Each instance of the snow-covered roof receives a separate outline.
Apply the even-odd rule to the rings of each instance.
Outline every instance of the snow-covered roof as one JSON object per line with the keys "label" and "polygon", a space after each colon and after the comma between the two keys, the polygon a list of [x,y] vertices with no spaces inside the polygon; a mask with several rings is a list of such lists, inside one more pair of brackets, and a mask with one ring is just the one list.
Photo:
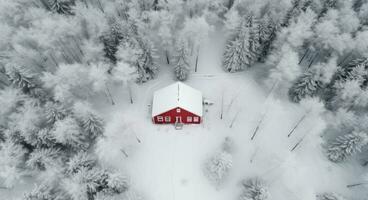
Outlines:
{"label": "snow-covered roof", "polygon": [[199,91],[181,82],[177,82],[173,84],[159,90],[154,93],[152,111],[152,117],[161,114],[177,107],[184,109],[196,115],[201,116],[203,111],[202,104],[202,93]]}

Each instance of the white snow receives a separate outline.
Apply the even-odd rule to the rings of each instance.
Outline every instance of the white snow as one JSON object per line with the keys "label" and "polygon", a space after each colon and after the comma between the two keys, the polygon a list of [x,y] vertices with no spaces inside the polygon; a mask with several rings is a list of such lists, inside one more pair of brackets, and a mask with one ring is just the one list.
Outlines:
{"label": "white snow", "polygon": [[[117,104],[106,108],[107,103],[100,106],[105,118],[108,123],[116,123],[119,119],[112,120],[118,112],[124,115],[140,143],[136,140],[134,148],[129,147],[130,151],[128,157],[121,154],[103,163],[126,172],[130,177],[132,185],[145,199],[156,200],[212,200],[237,199],[240,194],[240,188],[239,184],[242,179],[258,176],[266,181],[269,186],[271,200],[314,200],[316,193],[323,192],[336,191],[347,196],[357,197],[366,191],[358,187],[351,191],[345,186],[359,180],[358,176],[348,173],[353,171],[357,174],[362,173],[362,169],[345,170],[351,165],[336,165],[327,160],[321,145],[322,139],[320,135],[325,125],[321,117],[317,114],[309,114],[291,136],[287,137],[289,132],[306,112],[304,107],[291,103],[272,94],[267,98],[269,91],[256,81],[262,76],[262,66],[241,73],[231,74],[223,72],[220,66],[221,52],[214,51],[221,41],[208,43],[200,54],[199,68],[197,73],[192,72],[190,78],[186,83],[203,92],[203,97],[214,102],[213,106],[205,107],[203,115],[204,123],[200,125],[187,125],[181,130],[177,130],[171,125],[159,126],[152,124],[148,105],[151,101],[154,91],[174,82],[169,70],[162,70],[157,79],[147,84],[133,86],[135,104],[129,104],[127,93],[120,88],[116,88],[114,93]],[[203,172],[204,162],[218,150],[225,137],[229,137],[234,140],[233,167],[227,180],[220,188],[215,188],[205,176]],[[263,115],[265,116],[254,139],[250,139]],[[292,153],[291,150],[301,138],[305,138]],[[220,119],[222,96],[224,117]],[[120,146],[124,148],[123,141]],[[106,150],[104,154],[110,153]]]}
{"label": "white snow", "polygon": [[166,87],[156,91],[153,96],[152,117],[156,116],[163,113],[175,108],[179,107],[188,111],[201,117],[203,112],[202,99],[202,93],[199,91],[181,82],[177,82]]}

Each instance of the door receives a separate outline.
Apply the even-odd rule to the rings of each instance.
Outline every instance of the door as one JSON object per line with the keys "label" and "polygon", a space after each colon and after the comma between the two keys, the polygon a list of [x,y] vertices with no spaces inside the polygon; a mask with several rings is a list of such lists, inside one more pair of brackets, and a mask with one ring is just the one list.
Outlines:
{"label": "door", "polygon": [[181,116],[176,116],[176,120],[175,123],[182,123],[182,121]]}

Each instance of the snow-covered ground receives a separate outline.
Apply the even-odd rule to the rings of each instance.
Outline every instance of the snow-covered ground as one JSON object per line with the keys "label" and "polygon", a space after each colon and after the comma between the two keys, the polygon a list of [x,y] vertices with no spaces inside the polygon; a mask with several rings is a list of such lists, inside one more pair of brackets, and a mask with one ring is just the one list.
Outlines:
{"label": "snow-covered ground", "polygon": [[[122,124],[127,123],[131,130],[140,141],[134,139],[135,144],[133,148],[123,146],[126,141],[122,140],[121,147],[129,155],[124,155],[117,146],[111,146],[111,150],[106,150],[107,164],[126,172],[129,176],[133,186],[145,199],[156,200],[204,200],[237,199],[240,191],[239,182],[245,178],[259,176],[269,184],[271,199],[284,200],[315,199],[315,194],[321,192],[337,191],[348,196],[354,196],[359,188],[353,190],[346,188],[346,184],[354,183],[357,177],[345,172],[352,171],[358,172],[362,169],[344,170],[347,166],[334,164],[328,161],[323,153],[320,134],[325,125],[321,117],[316,114],[308,114],[306,118],[290,137],[286,136],[306,111],[303,107],[271,95],[267,98],[270,89],[263,87],[256,77],[262,72],[256,68],[241,73],[231,74],[223,72],[220,66],[221,52],[214,51],[216,43],[211,41],[201,53],[198,72],[192,74],[186,84],[202,91],[204,96],[214,102],[213,106],[206,108],[202,125],[186,125],[182,130],[175,130],[172,125],[153,125],[150,118],[149,105],[154,91],[174,82],[173,77],[169,70],[163,70],[156,79],[142,85],[132,85],[134,104],[130,104],[126,89],[119,87],[112,89],[116,105],[112,106],[107,103],[99,103],[95,105],[106,119],[108,128],[117,129],[116,124],[120,119]],[[234,140],[233,167],[227,180],[220,188],[215,188],[206,178],[203,173],[203,163],[218,150],[225,137],[229,137]],[[251,137],[263,115],[264,118],[253,141]],[[224,96],[224,117],[220,120],[221,100]],[[303,136],[305,138],[294,151],[290,151]],[[123,136],[126,129],[119,130]]]}

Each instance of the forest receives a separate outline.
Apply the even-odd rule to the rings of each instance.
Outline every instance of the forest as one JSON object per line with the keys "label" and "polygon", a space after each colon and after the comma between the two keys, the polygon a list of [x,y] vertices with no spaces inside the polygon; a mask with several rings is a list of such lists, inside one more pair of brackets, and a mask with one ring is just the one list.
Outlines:
{"label": "forest", "polygon": [[[0,0],[0,200],[112,200],[117,199],[136,200],[215,199],[267,200],[280,199],[351,200],[367,198],[368,172],[368,0]],[[204,93],[220,98],[215,101],[216,111],[210,108],[202,126],[183,128],[187,135],[206,134],[210,136],[193,136],[211,141],[211,134],[215,135],[212,143],[208,142],[210,155],[191,151],[199,156],[196,171],[208,186],[208,198],[197,191],[189,196],[159,196],[139,184],[145,181],[145,176],[138,178],[139,170],[161,164],[134,167],[134,156],[149,159],[148,149],[165,141],[190,140],[171,128],[157,128],[147,117],[147,100],[151,94],[150,88],[166,85],[174,81],[181,81],[203,88]],[[284,188],[298,195],[292,196],[257,170],[265,170],[272,151],[282,145],[277,138],[294,139],[286,149],[276,154],[281,158],[292,154],[290,163],[298,163],[298,154],[303,161],[285,170],[319,169],[342,182],[321,182],[327,187],[308,186],[296,177]],[[300,130],[312,129],[318,127],[312,137],[295,138]],[[196,181],[178,180],[180,187],[191,188]],[[232,196],[215,195],[225,187],[232,188]],[[231,173],[236,169],[252,165],[247,174]],[[165,192],[170,190],[158,177],[155,184]],[[241,93],[232,99],[219,91]],[[291,187],[298,182],[307,192]],[[218,56],[206,56],[212,51],[219,51]],[[178,159],[168,156],[152,160]],[[236,137],[248,137],[246,144]],[[232,124],[215,129],[226,121]],[[267,140],[265,130],[273,132]],[[248,151],[249,156],[240,156],[242,151]],[[233,105],[246,107],[237,111]],[[117,158],[123,159],[117,168]],[[240,160],[247,160],[248,164],[242,165]],[[258,140],[257,146],[247,149]],[[248,128],[239,127],[243,122]],[[264,161],[257,165],[256,159]],[[260,139],[267,141],[262,146]],[[257,99],[266,103],[260,104]]]}

